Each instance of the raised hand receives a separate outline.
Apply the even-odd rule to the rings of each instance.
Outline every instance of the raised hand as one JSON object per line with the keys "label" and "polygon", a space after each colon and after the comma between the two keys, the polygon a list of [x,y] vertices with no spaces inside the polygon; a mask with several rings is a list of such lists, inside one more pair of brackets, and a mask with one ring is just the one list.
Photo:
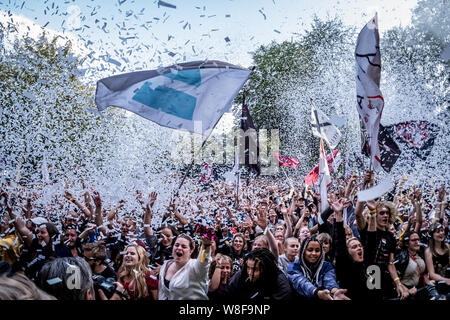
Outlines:
{"label": "raised hand", "polygon": [[149,203],[150,207],[153,207],[155,200],[156,202],[157,197],[157,193],[155,192],[151,192],[150,195],[150,201]]}
{"label": "raised hand", "polygon": [[376,204],[375,200],[370,200],[366,202],[366,204],[369,210],[376,210]]}
{"label": "raised hand", "polygon": [[65,198],[67,198],[69,200],[73,200],[73,197],[71,193],[67,190],[65,192]]}
{"label": "raised hand", "polygon": [[438,201],[442,202],[443,201],[444,201],[446,195],[445,186],[442,184],[439,190],[438,197]]}
{"label": "raised hand", "polygon": [[341,213],[343,211],[344,207],[344,198],[343,200],[342,198],[338,200],[333,202],[330,202],[330,207],[333,211],[337,213]]}
{"label": "raised hand", "polygon": [[103,205],[102,204],[101,198],[98,192],[96,191],[94,191],[94,193],[93,200],[96,207],[99,208]]}
{"label": "raised hand", "polygon": [[263,230],[267,227],[268,223],[267,218],[267,210],[260,205],[258,207],[257,213],[256,211],[257,219],[256,224],[262,228]]}

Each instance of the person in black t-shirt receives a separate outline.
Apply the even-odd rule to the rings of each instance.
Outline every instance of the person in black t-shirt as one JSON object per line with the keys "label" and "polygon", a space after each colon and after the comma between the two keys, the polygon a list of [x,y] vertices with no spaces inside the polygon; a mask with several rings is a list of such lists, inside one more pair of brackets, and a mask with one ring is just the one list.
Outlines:
{"label": "person in black t-shirt", "polygon": [[106,252],[106,248],[104,244],[100,242],[93,243],[88,243],[83,246],[83,251],[85,260],[87,261],[91,268],[93,274],[100,275],[106,279],[108,278],[112,278],[116,279],[116,273],[112,267],[107,264],[106,259],[107,257]]}
{"label": "person in black t-shirt", "polygon": [[370,200],[365,203],[358,201],[355,213],[362,244],[367,243],[367,227],[366,218],[363,214],[364,204],[366,204],[368,211],[365,216],[369,217],[376,216],[377,229],[376,232],[376,250],[374,258],[367,263],[376,265],[380,267],[381,275],[381,290],[384,299],[390,299],[395,297],[393,282],[398,296],[402,300],[406,299],[409,295],[408,290],[400,281],[394,263],[394,258],[396,247],[396,240],[393,234],[388,231],[388,225],[396,219],[396,210],[392,203],[386,202]]}

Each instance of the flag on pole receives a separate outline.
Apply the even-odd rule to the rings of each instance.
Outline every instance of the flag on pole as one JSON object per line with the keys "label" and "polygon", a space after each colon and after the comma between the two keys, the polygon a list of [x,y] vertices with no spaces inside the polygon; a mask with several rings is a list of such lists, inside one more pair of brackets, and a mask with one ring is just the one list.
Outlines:
{"label": "flag on pole", "polygon": [[[305,179],[305,183],[309,186],[313,186],[317,181],[319,177],[319,172],[320,172],[319,168],[319,164],[318,164],[306,175]],[[332,165],[335,158],[339,151],[340,150],[334,150],[332,154],[327,155],[326,160],[327,158],[328,168],[329,172],[333,172],[334,170]]]}
{"label": "flag on pole", "polygon": [[257,135],[257,131],[247,106],[245,103],[245,94],[244,96],[242,106],[242,114],[240,126],[244,134],[244,141],[241,140],[242,146],[240,146],[244,148],[244,155],[245,159],[244,164],[247,165],[251,172],[252,172],[258,176],[261,172],[261,168],[259,160],[259,143]]}
{"label": "flag on pole", "polygon": [[213,176],[213,169],[211,165],[207,162],[206,161],[202,164],[201,169],[200,178],[200,182],[206,183],[210,183]]}
{"label": "flag on pole", "polygon": [[380,171],[382,167],[380,150],[378,142],[379,127],[382,113],[384,106],[384,99],[380,90],[381,64],[379,37],[377,21],[377,14],[365,26],[358,35],[355,52],[356,66],[356,83],[357,109],[362,123],[362,127],[364,143],[362,147],[367,143],[368,150],[370,154],[371,163],[374,171]]}
{"label": "flag on pole", "polygon": [[239,160],[238,149],[236,145],[235,147],[235,162],[233,170],[233,172],[235,176],[236,182],[235,186],[236,194],[238,194],[238,191],[240,187],[240,179],[239,164]]}
{"label": "flag on pole", "polygon": [[280,167],[287,167],[297,170],[300,162],[298,158],[296,156],[292,157],[291,157],[280,155],[278,151],[276,150],[275,149],[274,154],[275,156],[278,161]]}
{"label": "flag on pole", "polygon": [[[326,141],[326,142],[331,149],[335,149],[340,141],[342,135],[339,129],[333,125],[327,115],[317,108],[312,101],[311,116],[311,125],[312,131],[314,136],[321,138]],[[318,131],[318,127],[316,117],[318,119],[320,127],[320,132]]]}
{"label": "flag on pole", "polygon": [[331,183],[331,179],[328,164],[325,159],[326,159],[324,149],[323,143],[323,139],[320,139],[320,148],[319,171],[319,184],[321,200],[321,208],[322,212],[326,209],[328,208],[327,193],[328,187],[329,187]]}
{"label": "flag on pole", "polygon": [[[224,113],[230,109],[233,100],[250,75],[251,71],[225,62],[211,60],[182,63],[154,70],[127,73],[98,80],[95,101],[100,112],[110,106],[114,106],[128,110],[163,126],[176,129],[184,129],[190,132],[197,133],[208,136]],[[195,122],[200,122],[201,126],[197,123],[194,127]]]}

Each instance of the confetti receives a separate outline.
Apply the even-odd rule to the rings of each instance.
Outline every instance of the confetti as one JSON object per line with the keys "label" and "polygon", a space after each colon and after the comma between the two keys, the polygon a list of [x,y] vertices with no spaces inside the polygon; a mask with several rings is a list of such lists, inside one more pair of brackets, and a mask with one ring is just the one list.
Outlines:
{"label": "confetti", "polygon": [[264,18],[264,20],[266,20],[266,16],[264,12],[263,12],[261,8],[259,11],[263,16]]}
{"label": "confetti", "polygon": [[170,8],[176,9],[176,6],[166,2],[162,1],[158,1],[158,7],[161,6],[167,7]]}
{"label": "confetti", "polygon": [[48,279],[47,282],[49,285],[54,285],[62,282],[62,280],[58,277],[50,279]]}

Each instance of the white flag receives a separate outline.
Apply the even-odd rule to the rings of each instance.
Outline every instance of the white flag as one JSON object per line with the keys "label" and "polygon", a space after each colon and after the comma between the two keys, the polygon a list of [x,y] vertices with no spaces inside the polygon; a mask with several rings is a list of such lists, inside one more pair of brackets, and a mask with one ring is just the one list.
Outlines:
{"label": "white flag", "polygon": [[[311,115],[311,124],[313,135],[325,140],[331,149],[335,149],[338,144],[340,140],[342,135],[338,128],[333,125],[327,115],[313,105],[312,104]],[[320,127],[320,134],[317,127],[316,114],[318,119]]]}
{"label": "white flag", "polygon": [[235,174],[236,183],[235,188],[237,193],[240,187],[240,178],[239,163],[239,159],[238,148],[239,147],[235,146],[235,164],[233,170],[234,176]]}
{"label": "white flag", "polygon": [[123,108],[155,122],[162,126],[177,129],[185,129],[191,132],[208,136],[223,114],[229,110],[233,100],[252,71],[226,63],[214,60],[189,62],[155,70],[127,73],[102,79],[98,81],[95,101],[100,111],[112,106]]}
{"label": "white flag", "polygon": [[324,150],[323,141],[324,140],[320,139],[320,149],[319,172],[319,181],[321,201],[321,208],[322,212],[326,209],[328,208],[327,194],[327,190],[329,186],[331,183],[331,179],[327,162]]}
{"label": "white flag", "polygon": [[373,168],[377,172],[381,170],[381,157],[378,142],[378,136],[381,116],[384,106],[384,99],[379,88],[381,73],[381,61],[378,29],[377,22],[377,14],[376,16],[368,22],[358,35],[355,53],[356,65],[356,82],[357,108],[364,127],[360,130],[365,130],[365,134],[369,149],[371,161]]}

